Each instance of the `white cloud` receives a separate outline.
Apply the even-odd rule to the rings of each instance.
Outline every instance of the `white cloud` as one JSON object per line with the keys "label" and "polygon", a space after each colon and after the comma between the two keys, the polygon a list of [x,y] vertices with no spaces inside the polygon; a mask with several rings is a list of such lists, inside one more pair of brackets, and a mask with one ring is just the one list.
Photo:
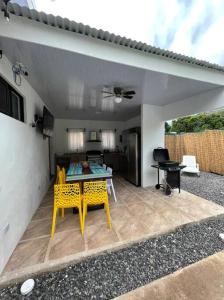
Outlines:
{"label": "white cloud", "polygon": [[167,48],[173,51],[224,65],[224,41],[222,32],[224,27],[224,0],[157,0],[54,0],[35,0],[37,9],[74,20],[85,24],[133,39],[163,48]]}

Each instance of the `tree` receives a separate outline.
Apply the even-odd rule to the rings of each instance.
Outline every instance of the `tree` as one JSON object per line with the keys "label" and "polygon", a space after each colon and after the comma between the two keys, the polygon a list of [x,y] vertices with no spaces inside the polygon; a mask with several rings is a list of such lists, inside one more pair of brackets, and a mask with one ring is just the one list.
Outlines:
{"label": "tree", "polygon": [[211,114],[205,113],[199,114],[186,117],[183,117],[173,121],[172,124],[170,131],[179,133],[186,132],[199,132],[203,131],[207,129],[213,130],[215,129],[224,130],[224,111],[220,111],[222,112],[210,113]]}
{"label": "tree", "polygon": [[171,129],[171,126],[167,123],[169,122],[165,122],[165,133],[169,133]]}

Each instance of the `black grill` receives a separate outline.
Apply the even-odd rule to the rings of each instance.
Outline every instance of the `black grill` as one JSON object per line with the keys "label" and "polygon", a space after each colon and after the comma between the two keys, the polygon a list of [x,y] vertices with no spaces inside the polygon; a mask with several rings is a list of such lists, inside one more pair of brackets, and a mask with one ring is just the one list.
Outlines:
{"label": "black grill", "polygon": [[[175,188],[178,188],[180,193],[180,173],[181,169],[185,167],[185,166],[180,165],[179,162],[173,161],[170,160],[168,149],[164,148],[158,148],[153,150],[153,157],[154,159],[157,163],[157,165],[152,165],[153,168],[157,168],[158,172],[157,177],[158,175],[158,182],[155,187],[157,189],[163,188],[164,189],[166,194],[169,195],[171,194],[171,190]],[[163,170],[165,173],[165,180],[164,184],[160,184],[159,171],[159,170]]]}

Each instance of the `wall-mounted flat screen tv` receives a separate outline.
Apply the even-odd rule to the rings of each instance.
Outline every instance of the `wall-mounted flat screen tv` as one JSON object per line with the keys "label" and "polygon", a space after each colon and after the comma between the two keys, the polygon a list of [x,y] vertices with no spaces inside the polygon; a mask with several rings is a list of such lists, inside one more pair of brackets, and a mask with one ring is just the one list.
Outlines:
{"label": "wall-mounted flat screen tv", "polygon": [[43,135],[49,137],[51,137],[53,135],[54,123],[54,117],[44,105],[43,112]]}

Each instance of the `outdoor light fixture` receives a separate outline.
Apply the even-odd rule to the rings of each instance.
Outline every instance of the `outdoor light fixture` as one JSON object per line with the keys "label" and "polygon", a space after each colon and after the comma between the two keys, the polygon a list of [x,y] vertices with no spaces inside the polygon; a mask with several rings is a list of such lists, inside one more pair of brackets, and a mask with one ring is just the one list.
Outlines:
{"label": "outdoor light fixture", "polygon": [[122,102],[122,97],[120,96],[116,96],[114,100],[116,104],[117,103],[118,104]]}
{"label": "outdoor light fixture", "polygon": [[28,76],[28,72],[25,66],[20,62],[16,62],[12,67],[13,75],[14,75],[14,79],[15,83],[19,86],[21,86],[22,80],[21,75],[28,77],[26,76]]}
{"label": "outdoor light fixture", "polygon": [[11,0],[3,0],[4,4],[5,4],[5,8],[3,10],[5,19],[9,22],[9,18],[10,16],[8,10],[8,2]]}

